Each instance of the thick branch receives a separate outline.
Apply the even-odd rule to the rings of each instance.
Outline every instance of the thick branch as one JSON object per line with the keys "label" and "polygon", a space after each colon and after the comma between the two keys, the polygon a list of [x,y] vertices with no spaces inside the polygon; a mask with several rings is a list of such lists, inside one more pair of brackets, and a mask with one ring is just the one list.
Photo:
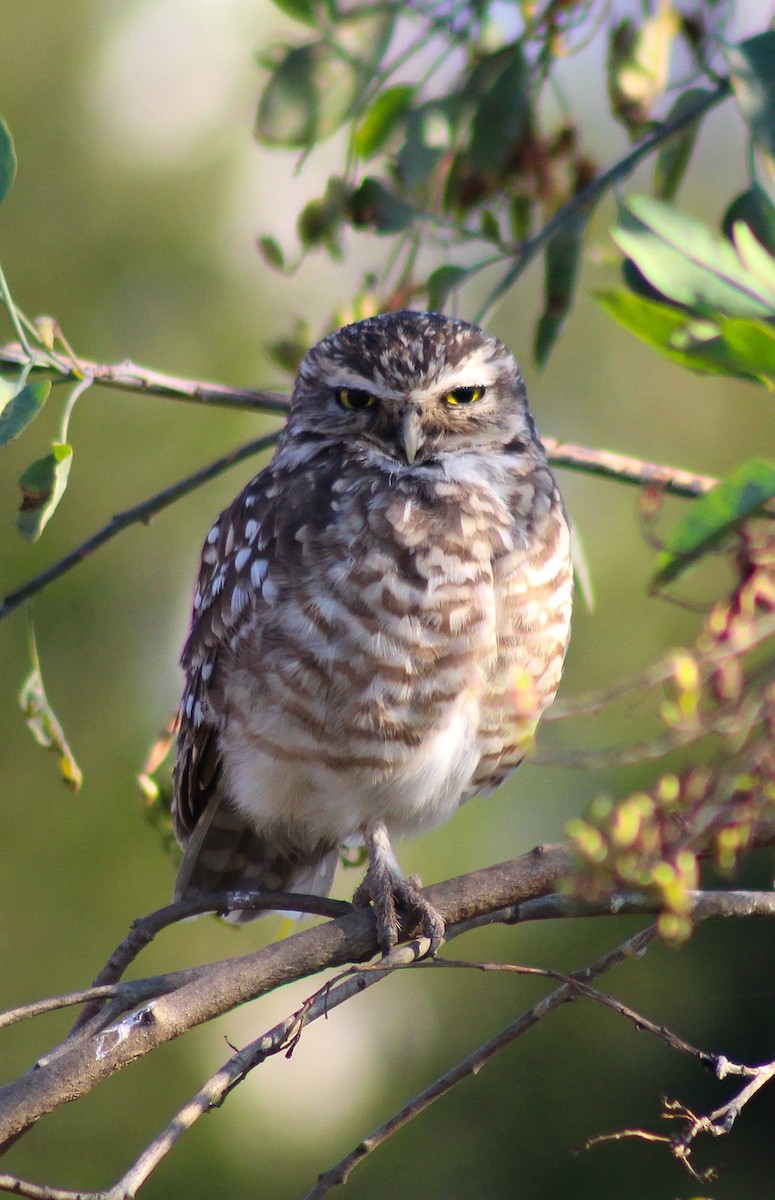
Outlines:
{"label": "thick branch", "polygon": [[[377,951],[372,913],[361,911],[299,934],[247,956],[213,964],[183,974],[185,981],[172,992],[153,998],[110,1027],[81,1031],[82,1035],[14,1083],[0,1090],[0,1147],[6,1148],[44,1114],[91,1091],[97,1084],[141,1056],[193,1028],[288,981],[304,978],[320,971],[371,957]],[[439,884],[424,891],[427,898],[450,925],[498,911],[533,896],[549,893],[570,869],[572,855],[565,845],[540,848],[521,858]]]}

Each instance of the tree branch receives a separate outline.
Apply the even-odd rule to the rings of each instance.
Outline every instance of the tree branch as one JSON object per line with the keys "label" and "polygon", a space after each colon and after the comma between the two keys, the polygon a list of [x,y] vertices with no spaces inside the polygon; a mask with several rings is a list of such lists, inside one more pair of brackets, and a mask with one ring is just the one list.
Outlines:
{"label": "tree branch", "polygon": [[[376,953],[376,941],[372,912],[353,913],[269,946],[254,954],[120,987],[136,997],[139,986],[156,987],[156,993],[115,1023],[105,1026],[106,1014],[56,1051],[20,1079],[0,1090],[0,1148],[7,1147],[46,1113],[89,1092],[102,1081],[145,1054],[195,1027],[291,980],[305,978],[327,968],[363,961]],[[571,867],[571,853],[566,845],[539,848],[521,858],[424,889],[425,896],[451,926],[478,916],[487,916],[527,898],[552,891]],[[106,1012],[121,1001],[121,988]]]}
{"label": "tree branch", "polygon": [[485,1063],[561,1005],[576,999],[579,993],[575,984],[577,979],[585,981],[596,977],[629,958],[641,956],[656,936],[655,926],[635,935],[582,971],[570,977],[573,981],[560,986],[420,1092],[341,1160],[321,1175],[315,1187],[305,1195],[304,1200],[320,1200],[335,1185],[345,1183],[355,1167],[397,1131],[443,1096],[464,1079],[478,1072]]}
{"label": "tree branch", "polygon": [[166,374],[146,368],[127,360],[119,364],[103,364],[81,359],[71,361],[58,357],[53,361],[48,353],[25,352],[19,344],[11,343],[0,347],[0,367],[22,367],[32,362],[32,371],[48,376],[54,376],[55,383],[78,382],[88,375],[95,384],[133,394],[161,397],[203,405],[286,414],[289,406],[289,397],[283,393],[243,388],[205,382]]}
{"label": "tree branch", "polygon": [[0,605],[0,621],[18,607],[96,551],[100,547],[133,524],[148,524],[154,516],[170,505],[240,462],[272,446],[277,441],[278,433],[272,433],[253,440],[231,451],[145,500],[115,515],[102,527],[66,555],[32,578],[19,588],[5,596]]}

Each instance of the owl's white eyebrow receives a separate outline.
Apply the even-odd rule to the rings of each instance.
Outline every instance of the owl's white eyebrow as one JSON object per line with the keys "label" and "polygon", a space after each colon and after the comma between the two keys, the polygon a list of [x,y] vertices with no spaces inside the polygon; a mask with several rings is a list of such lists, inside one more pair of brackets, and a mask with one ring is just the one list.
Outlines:
{"label": "owl's white eyebrow", "polygon": [[401,399],[408,389],[417,400],[429,399],[441,393],[464,387],[489,387],[498,376],[503,365],[498,359],[493,360],[491,350],[484,347],[472,353],[464,362],[448,367],[424,386],[402,389],[389,386],[379,370],[375,370],[370,378],[340,365],[332,377],[331,384],[333,388],[355,388],[377,393],[383,399]]}

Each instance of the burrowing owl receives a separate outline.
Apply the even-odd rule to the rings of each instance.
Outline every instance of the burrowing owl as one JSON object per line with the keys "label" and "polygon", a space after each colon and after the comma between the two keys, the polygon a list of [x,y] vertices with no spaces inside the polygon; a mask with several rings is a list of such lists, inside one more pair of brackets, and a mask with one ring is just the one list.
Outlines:
{"label": "burrowing owl", "polygon": [[176,835],[186,849],[175,895],[243,887],[328,894],[341,844],[361,840],[368,850],[368,867],[354,903],[374,902],[380,945],[387,950],[398,938],[397,903],[437,945],[444,923],[399,870],[391,840],[445,822],[466,798],[495,786],[521,762],[540,715],[557,692],[568,638],[572,587],[567,516],[527,404],[524,383],[515,358],[501,342],[465,322],[432,313],[405,311],[362,320],[327,336],[307,353],[298,371],[288,420],[273,458],[215,523],[205,541],[190,634],[181,658],[187,680],[181,707],[173,811]]}

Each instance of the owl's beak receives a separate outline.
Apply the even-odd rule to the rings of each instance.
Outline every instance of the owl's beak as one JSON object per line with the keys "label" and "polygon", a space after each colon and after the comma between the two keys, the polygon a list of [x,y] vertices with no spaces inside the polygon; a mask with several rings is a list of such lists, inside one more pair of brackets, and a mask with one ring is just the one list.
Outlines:
{"label": "owl's beak", "polygon": [[415,459],[422,440],[421,421],[421,414],[416,408],[408,407],[402,414],[398,441],[403,447],[407,461],[411,466]]}

